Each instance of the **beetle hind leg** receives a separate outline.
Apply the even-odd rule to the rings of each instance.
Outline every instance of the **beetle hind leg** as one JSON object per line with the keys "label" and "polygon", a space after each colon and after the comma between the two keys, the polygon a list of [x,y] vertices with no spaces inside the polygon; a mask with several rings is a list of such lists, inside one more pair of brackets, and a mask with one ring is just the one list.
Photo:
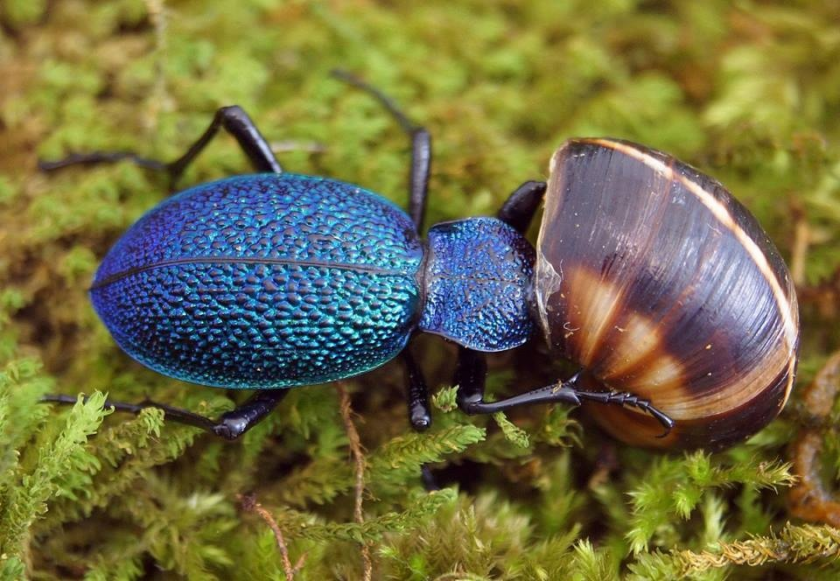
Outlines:
{"label": "beetle hind leg", "polygon": [[76,165],[93,165],[128,160],[140,166],[159,171],[165,171],[169,176],[172,188],[187,168],[220,130],[224,129],[234,137],[257,171],[275,173],[281,173],[282,169],[275,157],[270,146],[246,112],[237,105],[220,107],[216,112],[211,123],[197,141],[193,143],[182,156],[170,163],[143,157],[131,152],[93,152],[86,154],[73,154],[61,160],[53,161],[39,161],[39,168],[45,171],[53,171]]}
{"label": "beetle hind leg", "polygon": [[[227,440],[237,439],[265,418],[288,393],[287,389],[257,390],[249,399],[232,410],[224,413],[216,420],[189,411],[148,400],[135,404],[106,400],[104,407],[109,407],[117,411],[137,414],[145,408],[155,408],[163,410],[165,420],[197,427]],[[40,399],[42,403],[76,404],[77,397],[67,395],[47,395]]]}

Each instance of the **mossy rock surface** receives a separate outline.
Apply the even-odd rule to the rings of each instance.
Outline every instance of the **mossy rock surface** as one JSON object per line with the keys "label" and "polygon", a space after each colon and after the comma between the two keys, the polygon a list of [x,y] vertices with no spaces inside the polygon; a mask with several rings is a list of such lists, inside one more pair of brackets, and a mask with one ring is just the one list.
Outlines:
{"label": "mossy rock surface", "polygon": [[[363,578],[365,545],[375,579],[836,579],[840,574],[838,529],[797,519],[789,505],[791,444],[815,423],[801,393],[840,344],[838,308],[840,297],[840,5],[836,1],[652,2],[613,0],[590,2],[510,1],[349,2],[157,0],[0,0],[0,457],[0,579],[285,578],[274,533],[262,519],[242,509],[240,495],[253,494],[280,526],[297,579]],[[798,385],[783,415],[747,443],[722,453],[657,454],[616,444],[576,411],[532,407],[504,418],[468,418],[452,410],[454,349],[431,336],[414,341],[413,349],[437,395],[435,425],[426,435],[411,434],[405,416],[402,367],[396,362],[341,385],[350,395],[366,464],[361,524],[355,515],[356,471],[335,385],[295,389],[272,416],[238,443],[224,443],[146,411],[137,418],[103,412],[100,394],[70,410],[36,404],[44,392],[103,394],[128,402],[150,398],[215,416],[243,396],[169,380],[139,366],[121,352],[93,313],[86,291],[100,258],[126,228],[167,194],[166,178],[128,163],[41,174],[36,160],[95,150],[125,150],[164,160],[175,158],[204,130],[217,107],[237,103],[248,111],[290,171],[341,178],[405,204],[409,144],[397,125],[373,100],[328,76],[335,66],[355,71],[392,96],[436,138],[427,224],[472,215],[492,215],[517,184],[547,177],[548,159],[571,136],[612,136],[670,152],[720,180],[756,215],[793,269],[801,302],[803,328]],[[532,348],[490,358],[489,390],[495,398],[542,384],[571,369],[550,365]],[[250,170],[232,138],[218,138],[181,180],[181,187]],[[830,493],[840,467],[837,404],[817,434],[824,447],[817,469]],[[431,463],[444,489],[428,495],[418,476],[423,463]]]}

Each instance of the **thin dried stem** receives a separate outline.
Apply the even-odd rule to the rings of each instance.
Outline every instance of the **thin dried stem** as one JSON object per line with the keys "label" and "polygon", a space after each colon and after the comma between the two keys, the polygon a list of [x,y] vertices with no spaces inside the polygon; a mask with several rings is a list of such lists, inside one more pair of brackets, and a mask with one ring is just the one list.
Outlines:
{"label": "thin dried stem", "polygon": [[720,543],[716,550],[699,552],[685,551],[671,552],[681,566],[681,574],[686,575],[695,574],[711,569],[735,565],[746,565],[754,567],[774,563],[810,563],[822,559],[828,562],[835,562],[840,555],[840,530],[827,526],[822,527],[811,525],[795,526],[787,523],[780,533],[748,540],[728,543]]}
{"label": "thin dried stem", "polygon": [[287,546],[282,531],[274,518],[256,499],[255,495],[237,495],[244,510],[255,513],[263,519],[269,526],[273,532],[281,555],[285,576],[288,581],[293,581],[295,572],[301,569],[306,555],[301,556],[297,564],[293,567],[290,560]]}
{"label": "thin dried stem", "polygon": [[173,110],[172,101],[168,93],[165,65],[165,61],[167,54],[167,38],[168,18],[165,0],[145,0],[146,8],[154,30],[155,47],[154,56],[154,67],[155,75],[154,82],[147,108],[146,129],[150,131],[156,130],[161,110]]}
{"label": "thin dried stem", "polygon": [[[339,381],[335,385],[340,397],[340,410],[349,442],[352,455],[354,459],[356,472],[355,485],[355,502],[354,513],[355,521],[359,524],[363,524],[364,520],[362,509],[362,504],[365,484],[364,479],[365,461],[359,436],[352,419],[350,396]],[[372,580],[372,564],[369,545],[362,543],[361,549],[364,571],[364,581]]]}

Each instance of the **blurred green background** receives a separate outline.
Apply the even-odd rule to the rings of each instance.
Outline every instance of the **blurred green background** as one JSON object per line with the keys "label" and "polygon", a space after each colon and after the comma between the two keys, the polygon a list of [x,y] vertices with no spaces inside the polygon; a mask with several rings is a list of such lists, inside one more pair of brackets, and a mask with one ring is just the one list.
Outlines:
{"label": "blurred green background", "polygon": [[[360,545],[368,547],[374,579],[698,579],[837,578],[840,532],[795,519],[786,500],[791,481],[789,444],[815,422],[801,400],[803,389],[837,346],[840,273],[840,1],[723,1],[331,1],[0,0],[0,439],[0,579],[285,578],[274,535],[264,521],[242,510],[237,495],[253,492],[282,528],[298,579],[363,578],[366,568]],[[428,222],[493,213],[519,182],[546,178],[548,158],[571,136],[614,136],[666,151],[718,178],[755,214],[793,269],[803,312],[802,356],[797,391],[781,418],[746,444],[721,454],[658,455],[614,444],[578,413],[534,408],[506,419],[466,418],[451,409],[452,391],[444,390],[436,401],[436,427],[423,437],[411,434],[405,419],[401,368],[395,363],[347,383],[365,456],[364,524],[353,516],[355,472],[334,386],[296,389],[276,413],[239,443],[225,444],[183,426],[162,426],[159,414],[102,419],[101,400],[68,411],[35,404],[42,392],[103,393],[132,402],[147,397],[214,415],[241,396],[169,380],[142,368],[120,352],[89,306],[86,290],[99,260],[122,232],[168,193],[165,178],[128,164],[43,174],[35,162],[92,150],[130,150],[161,159],[174,159],[205,129],[217,107],[235,103],[246,108],[289,171],[338,177],[405,204],[409,144],[397,125],[371,98],[329,77],[334,66],[353,70],[394,97],[436,139]],[[490,385],[495,396],[521,391],[563,371],[526,349],[492,358]],[[250,170],[231,138],[218,138],[179,183],[184,186]],[[455,351],[434,338],[421,338],[414,348],[432,386],[449,386]],[[830,492],[840,468],[836,406],[818,435],[825,445],[817,468]],[[432,462],[445,489],[426,495],[417,476],[423,462]]]}

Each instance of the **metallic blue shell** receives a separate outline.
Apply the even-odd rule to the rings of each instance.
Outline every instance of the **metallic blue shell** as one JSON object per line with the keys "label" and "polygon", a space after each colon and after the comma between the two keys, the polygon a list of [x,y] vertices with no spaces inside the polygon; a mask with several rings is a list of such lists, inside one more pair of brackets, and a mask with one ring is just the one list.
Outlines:
{"label": "metallic blue shell", "polygon": [[113,247],[98,270],[91,291],[93,306],[120,346],[136,360],[165,375],[192,382],[228,388],[278,388],[325,382],[355,375],[381,365],[398,354],[406,344],[418,316],[420,293],[416,279],[424,253],[410,218],[396,206],[373,193],[337,180],[283,173],[240,176],[196,186],[165,201],[142,217]]}
{"label": "metallic blue shell", "polygon": [[471,349],[488,352],[506,350],[521,345],[529,339],[534,327],[529,311],[535,251],[528,241],[513,227],[495,218],[471,218],[436,225],[428,232],[429,246],[425,276],[426,302],[419,326],[420,330],[441,335]]}

